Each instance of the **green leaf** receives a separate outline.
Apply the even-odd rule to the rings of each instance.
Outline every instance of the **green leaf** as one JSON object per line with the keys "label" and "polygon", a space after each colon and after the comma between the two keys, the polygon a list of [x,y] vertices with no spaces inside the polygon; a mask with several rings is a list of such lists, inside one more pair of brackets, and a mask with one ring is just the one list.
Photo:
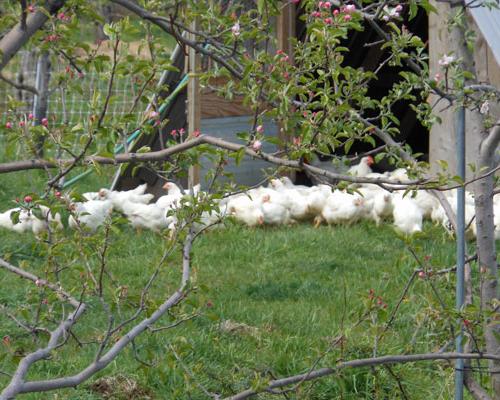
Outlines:
{"label": "green leaf", "polygon": [[14,225],[19,223],[20,211],[21,210],[18,210],[11,212],[10,217],[11,220]]}
{"label": "green leaf", "polygon": [[143,146],[137,150],[136,153],[149,153],[151,150],[152,149],[148,146]]}

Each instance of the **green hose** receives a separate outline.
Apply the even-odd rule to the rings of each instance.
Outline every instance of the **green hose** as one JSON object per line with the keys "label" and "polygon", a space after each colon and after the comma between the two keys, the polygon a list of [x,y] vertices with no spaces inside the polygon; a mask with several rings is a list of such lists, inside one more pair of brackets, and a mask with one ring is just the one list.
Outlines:
{"label": "green hose", "polygon": [[[159,109],[160,115],[168,107],[181,91],[187,86],[188,82],[188,75],[186,74],[179,83],[174,90],[165,100],[162,104]],[[71,186],[83,178],[91,174],[95,170],[89,169],[84,172],[79,174],[65,182],[62,186],[63,189],[67,188]],[[126,140],[127,144],[130,144],[141,136],[141,129],[137,129]],[[124,146],[125,145],[121,144],[116,146],[115,145],[114,154],[119,154],[124,150]],[[152,126],[155,122],[155,120],[151,119],[146,122],[146,123]]]}

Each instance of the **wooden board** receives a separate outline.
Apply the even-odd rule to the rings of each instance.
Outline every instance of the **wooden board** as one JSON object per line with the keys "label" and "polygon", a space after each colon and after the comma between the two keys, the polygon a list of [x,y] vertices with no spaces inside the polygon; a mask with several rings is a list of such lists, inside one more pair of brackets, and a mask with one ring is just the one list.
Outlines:
{"label": "wooden board", "polygon": [[[201,96],[199,79],[198,75],[201,71],[201,57],[191,46],[188,51],[188,60],[187,65],[189,77],[187,91],[187,121],[189,136],[195,131],[200,131],[201,127]],[[189,168],[188,179],[188,187],[190,188],[199,183],[200,177],[199,172],[199,168],[196,164]],[[198,30],[198,22],[195,18],[191,26],[194,32]],[[189,37],[192,41],[197,39],[194,34],[189,34]]]}

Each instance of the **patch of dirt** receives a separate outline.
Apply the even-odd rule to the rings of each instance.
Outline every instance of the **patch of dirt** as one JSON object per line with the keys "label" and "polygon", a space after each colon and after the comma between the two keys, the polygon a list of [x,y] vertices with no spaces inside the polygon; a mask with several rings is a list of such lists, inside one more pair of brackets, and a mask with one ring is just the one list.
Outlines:
{"label": "patch of dirt", "polygon": [[150,400],[154,400],[154,396],[150,390],[141,386],[132,378],[120,374],[120,375],[111,376],[100,378],[90,385],[90,390],[99,395],[106,400],[128,400],[133,399]]}
{"label": "patch of dirt", "polygon": [[230,320],[225,320],[220,323],[219,327],[220,331],[224,333],[237,334],[247,334],[251,336],[257,337],[259,336],[259,332],[258,328],[248,325],[244,323],[235,322]]}

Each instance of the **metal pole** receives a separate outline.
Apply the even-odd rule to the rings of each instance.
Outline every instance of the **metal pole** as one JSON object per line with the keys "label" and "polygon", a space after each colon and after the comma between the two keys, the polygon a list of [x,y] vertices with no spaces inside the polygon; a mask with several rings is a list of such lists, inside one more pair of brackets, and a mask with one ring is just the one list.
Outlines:
{"label": "metal pole", "polygon": [[[464,302],[464,285],[465,253],[465,187],[463,186],[457,189],[457,230],[456,235],[457,245],[456,300],[456,309],[460,312]],[[455,114],[456,149],[457,153],[457,175],[465,182],[465,109],[462,104],[457,110]],[[455,366],[455,400],[463,400],[464,363],[464,359],[457,359]],[[463,353],[463,328],[460,320],[460,327],[456,339],[456,352]]]}

